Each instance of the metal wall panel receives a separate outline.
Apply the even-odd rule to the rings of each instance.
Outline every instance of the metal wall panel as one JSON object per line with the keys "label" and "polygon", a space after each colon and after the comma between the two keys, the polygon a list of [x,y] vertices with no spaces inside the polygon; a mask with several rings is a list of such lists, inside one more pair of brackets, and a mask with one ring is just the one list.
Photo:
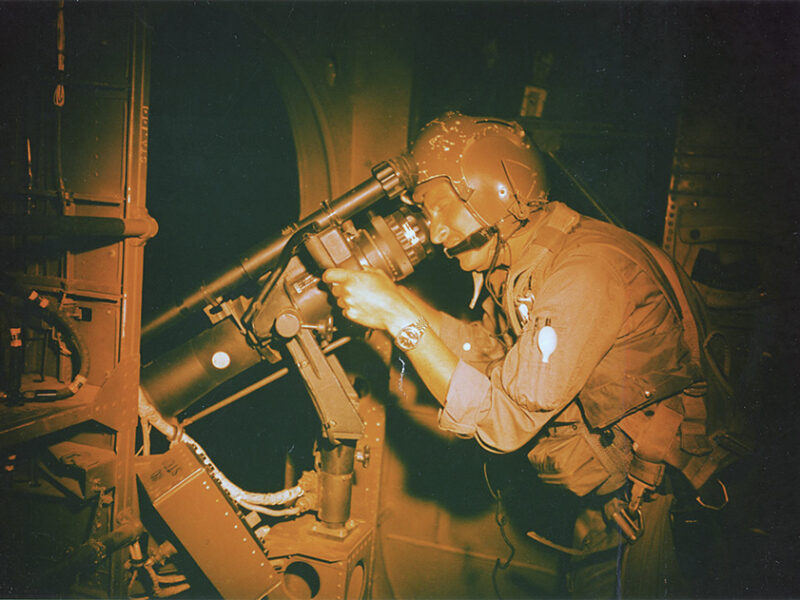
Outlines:
{"label": "metal wall panel", "polygon": [[[15,47],[4,62],[3,83],[11,93],[3,94],[0,122],[0,156],[10,158],[0,164],[0,214],[17,220],[27,233],[6,229],[1,234],[2,271],[12,280],[14,291],[4,281],[2,291],[8,297],[34,290],[58,308],[86,347],[83,361],[89,363],[88,380],[72,397],[47,401],[20,401],[0,405],[0,446],[7,471],[0,492],[5,521],[16,524],[1,533],[4,558],[25,566],[6,580],[5,594],[22,595],[121,597],[127,592],[126,550],[116,548],[137,531],[138,511],[133,463],[138,391],[138,355],[143,235],[134,241],[75,226],[75,217],[98,218],[103,225],[133,217],[146,218],[145,195],[149,43],[141,7],[128,3],[88,6],[76,3],[32,3],[5,6],[1,38]],[[64,386],[75,377],[71,358],[60,347],[60,331],[31,319],[25,322],[22,391]],[[88,461],[78,461],[67,469],[57,468],[64,446],[83,449],[82,456],[103,455],[104,468],[98,471]],[[17,393],[4,379],[2,392],[12,399]],[[59,71],[58,39],[63,39],[63,71]],[[16,318],[6,301],[2,317]],[[131,532],[111,542],[110,533]]]}

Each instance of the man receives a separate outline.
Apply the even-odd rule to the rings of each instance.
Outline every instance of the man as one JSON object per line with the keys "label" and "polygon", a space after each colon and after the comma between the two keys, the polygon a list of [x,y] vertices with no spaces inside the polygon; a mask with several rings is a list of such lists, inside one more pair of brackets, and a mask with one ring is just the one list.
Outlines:
{"label": "man", "polygon": [[[698,487],[708,479],[711,450],[705,431],[702,376],[696,326],[675,271],[661,251],[621,229],[586,218],[548,196],[541,160],[518,124],[448,113],[424,127],[407,157],[416,171],[413,199],[429,220],[431,241],[444,247],[474,277],[476,298],[484,283],[488,293],[483,322],[466,324],[436,310],[380,272],[330,269],[323,276],[347,318],[368,327],[389,332],[441,407],[439,427],[474,439],[489,451],[507,453],[523,448],[544,482],[563,487],[587,499],[587,509],[576,526],[576,548],[561,548],[575,557],[571,589],[577,594],[598,594],[597,579],[602,579],[605,593],[643,595],[686,594],[676,567],[668,521],[670,500],[663,477],[665,462],[704,473],[691,481]],[[609,560],[598,568],[596,557],[606,551]],[[623,570],[622,590],[616,589],[619,569]]]}

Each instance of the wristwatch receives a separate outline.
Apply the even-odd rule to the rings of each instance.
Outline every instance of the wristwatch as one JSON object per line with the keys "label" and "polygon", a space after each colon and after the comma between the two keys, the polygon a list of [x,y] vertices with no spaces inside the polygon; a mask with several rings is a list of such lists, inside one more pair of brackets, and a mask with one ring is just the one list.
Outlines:
{"label": "wristwatch", "polygon": [[406,352],[414,349],[418,344],[429,325],[425,319],[420,319],[416,322],[408,325],[402,328],[397,334],[394,339],[395,344],[402,350]]}

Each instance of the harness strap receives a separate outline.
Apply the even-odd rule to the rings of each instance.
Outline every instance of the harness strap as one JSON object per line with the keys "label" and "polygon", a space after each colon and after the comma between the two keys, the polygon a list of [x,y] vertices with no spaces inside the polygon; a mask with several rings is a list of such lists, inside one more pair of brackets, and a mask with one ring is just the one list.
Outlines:
{"label": "harness strap", "polygon": [[708,454],[713,450],[707,436],[706,422],[707,414],[704,398],[707,390],[707,385],[703,384],[699,386],[696,385],[686,389],[681,395],[683,411],[683,421],[680,426],[682,450],[692,455],[701,456]]}
{"label": "harness strap", "polygon": [[687,342],[699,349],[699,337],[691,309],[683,293],[677,293],[676,290],[683,290],[676,274],[673,274],[674,266],[668,257],[657,252],[646,243],[635,236],[630,236],[629,240],[640,250],[654,279],[679,320],[684,321],[688,318],[692,321],[691,339]]}
{"label": "harness strap", "polygon": [[590,447],[595,455],[609,474],[613,476],[614,473],[626,473],[628,469],[628,465],[630,461],[630,455],[622,452],[614,442],[607,445],[603,445],[600,440],[599,436],[592,434],[584,422],[581,420],[574,424],[577,425],[577,431],[584,439]]}
{"label": "harness strap", "polygon": [[[695,489],[698,490],[707,482],[716,471],[734,460],[734,455],[720,445],[714,445],[711,451],[705,455],[693,456],[684,461],[684,464],[681,470],[683,474]],[[683,457],[691,456],[684,454]]]}
{"label": "harness strap", "polygon": [[647,272],[662,294],[676,317],[683,325],[685,336],[685,340],[689,347],[693,359],[700,365],[702,347],[700,334],[694,311],[684,291],[683,283],[677,267],[668,256],[638,237],[631,235],[615,237],[615,244],[601,242],[641,267]]}
{"label": "harness strap", "polygon": [[[514,305],[514,301],[518,294],[520,286],[526,286],[530,289],[534,289],[548,265],[550,260],[563,246],[569,233],[575,229],[581,218],[579,214],[560,202],[552,202],[549,214],[547,214],[529,244],[525,249],[524,254],[517,267],[508,273],[504,301],[504,310],[507,315],[515,335],[519,336],[524,324],[520,322]],[[527,277],[521,278],[527,273]]]}

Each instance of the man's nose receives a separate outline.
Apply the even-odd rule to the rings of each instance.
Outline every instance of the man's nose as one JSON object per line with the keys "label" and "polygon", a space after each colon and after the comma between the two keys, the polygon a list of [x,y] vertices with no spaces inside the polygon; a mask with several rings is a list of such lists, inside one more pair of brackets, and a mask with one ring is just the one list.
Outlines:
{"label": "man's nose", "polygon": [[432,243],[437,244],[443,244],[449,234],[449,228],[445,225],[439,222],[431,223],[430,230],[430,239]]}

